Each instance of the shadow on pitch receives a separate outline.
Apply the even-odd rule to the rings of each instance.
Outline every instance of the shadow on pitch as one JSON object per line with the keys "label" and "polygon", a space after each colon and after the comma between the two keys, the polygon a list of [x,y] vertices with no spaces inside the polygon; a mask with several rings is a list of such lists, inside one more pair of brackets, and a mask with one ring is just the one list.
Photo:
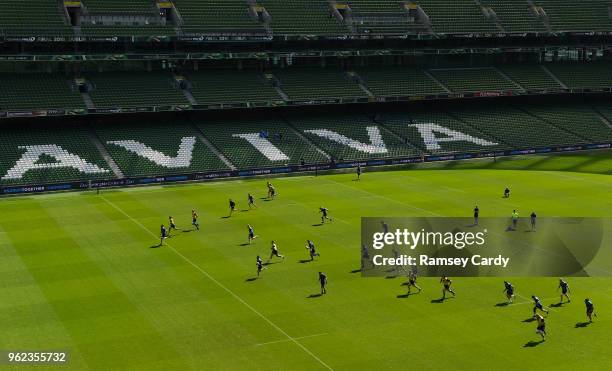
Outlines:
{"label": "shadow on pitch", "polygon": [[503,303],[498,303],[493,306],[497,307],[505,307],[509,305],[511,303],[507,302],[501,302]]}
{"label": "shadow on pitch", "polygon": [[588,327],[591,323],[589,322],[579,322],[575,324],[575,328],[584,328]]}
{"label": "shadow on pitch", "polygon": [[313,227],[319,227],[323,225],[323,223],[320,223],[316,224],[312,224]]}
{"label": "shadow on pitch", "polygon": [[535,347],[543,343],[544,341],[543,339],[539,341],[530,341],[526,343],[523,347]]}
{"label": "shadow on pitch", "polygon": [[445,300],[445,298],[441,298],[437,299],[433,299],[429,302],[432,303],[439,304],[444,302]]}
{"label": "shadow on pitch", "polygon": [[563,303],[554,303],[556,304],[551,304],[550,307],[559,308],[557,307],[562,307],[563,305]]}
{"label": "shadow on pitch", "polygon": [[415,295],[415,293],[405,293],[407,294],[397,295],[396,298],[407,298],[412,295]]}
{"label": "shadow on pitch", "polygon": [[241,244],[237,245],[239,246],[248,246],[251,244],[247,243],[243,243]]}
{"label": "shadow on pitch", "polygon": [[306,259],[302,259],[298,261],[298,263],[303,264],[309,263],[313,261],[314,260]]}
{"label": "shadow on pitch", "polygon": [[225,216],[219,217],[222,219],[227,219],[231,217],[231,215],[227,215],[229,216]]}
{"label": "shadow on pitch", "polygon": [[162,247],[162,244],[155,244],[157,245],[153,245],[148,248],[158,248]]}
{"label": "shadow on pitch", "polygon": [[306,297],[309,298],[317,298],[322,296],[322,294],[320,293],[316,293],[318,294],[311,294],[308,296]]}
{"label": "shadow on pitch", "polygon": [[349,272],[350,273],[352,274],[359,273],[363,270],[359,269],[355,269]]}
{"label": "shadow on pitch", "polygon": [[536,320],[534,319],[536,318],[530,317],[522,321],[524,323],[530,323]]}
{"label": "shadow on pitch", "polygon": [[253,278],[248,278],[244,281],[247,282],[252,282],[257,280],[257,277],[251,277]]}

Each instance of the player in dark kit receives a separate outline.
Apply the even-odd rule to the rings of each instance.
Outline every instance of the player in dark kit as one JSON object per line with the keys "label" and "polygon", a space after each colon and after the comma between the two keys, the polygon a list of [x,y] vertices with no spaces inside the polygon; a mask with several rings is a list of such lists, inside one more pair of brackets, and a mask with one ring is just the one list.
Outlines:
{"label": "player in dark kit", "polygon": [[254,197],[249,192],[248,197],[248,205],[250,209],[253,207],[257,208],[257,207],[254,201]]}
{"label": "player in dark kit", "polygon": [[514,294],[514,289],[513,285],[509,282],[508,281],[504,281],[504,287],[505,285],[504,291],[508,300],[508,303],[512,303],[513,302]]}
{"label": "player in dark kit", "polygon": [[361,252],[362,256],[362,268],[365,268],[367,264],[368,263],[372,264],[372,262],[370,262],[370,257],[368,247],[364,244],[363,243]]}
{"label": "player in dark kit", "polygon": [[559,282],[558,291],[560,288],[561,292],[560,299],[560,304],[564,303],[563,302],[563,297],[566,297],[568,303],[571,302],[569,295],[569,285],[563,278],[559,278]]}
{"label": "player in dark kit", "polygon": [[381,226],[382,224],[383,231],[385,234],[389,232],[389,228],[388,224],[384,221],[381,221]]}
{"label": "player in dark kit", "polygon": [[320,272],[318,273],[319,277],[319,281],[321,289],[321,294],[326,294],[327,278],[327,276],[322,272]]}
{"label": "player in dark kit", "polygon": [[510,189],[506,187],[504,191],[504,198],[509,198],[510,196]]}
{"label": "player in dark kit", "polygon": [[452,280],[445,276],[443,276],[440,280],[440,281],[443,285],[443,289],[442,292],[443,294],[442,299],[445,299],[445,296],[446,292],[450,292],[454,298],[456,294],[454,291],[451,286],[452,284]]}
{"label": "player in dark kit", "polygon": [[254,234],[254,228],[249,224],[248,226],[247,224],[248,230],[248,244],[250,245],[252,240],[256,239],[258,236]]}
{"label": "player in dark kit", "polygon": [[279,258],[284,259],[284,255],[281,255],[279,252],[276,244],[275,241],[271,241],[271,254],[269,260],[268,258],[268,262],[275,256]]}
{"label": "player in dark kit", "polygon": [[260,256],[258,255],[256,260],[257,272],[257,276],[259,277],[261,272],[265,269],[267,268],[265,266],[264,268],[263,262]]}
{"label": "player in dark kit", "polygon": [[199,232],[200,228],[199,227],[198,216],[197,212],[194,210],[192,210],[192,224]]}
{"label": "player in dark kit", "polygon": [[331,222],[334,220],[330,217],[328,215],[329,210],[326,208],[322,206],[319,208],[321,215],[321,224],[324,224],[325,220],[327,219]]}
{"label": "player in dark kit", "polygon": [[537,321],[537,328],[536,333],[542,336],[542,340],[545,340],[546,336],[545,323],[545,319],[539,314],[535,314],[534,317]]}
{"label": "player in dark kit", "polygon": [[592,317],[597,317],[597,315],[598,314],[594,313],[594,306],[592,302],[589,298],[587,298],[584,300],[586,307],[586,314],[589,320],[589,322],[593,322]]}
{"label": "player in dark kit", "polygon": [[531,231],[536,231],[536,226],[537,216],[535,212],[536,211],[533,211],[530,216]]}
{"label": "player in dark kit", "polygon": [[408,276],[408,280],[407,284],[408,288],[408,293],[411,293],[411,288],[414,287],[418,290],[420,294],[421,290],[421,289],[416,283],[418,277],[416,272],[415,271],[411,271]]}
{"label": "player in dark kit", "polygon": [[161,225],[160,230],[160,242],[159,246],[163,245],[163,241],[168,237],[168,233],[164,225]]}
{"label": "player in dark kit", "polygon": [[539,310],[548,314],[549,312],[548,310],[544,308],[540,300],[537,296],[531,295],[533,296],[531,296],[534,302],[534,306],[533,311],[534,317],[536,314],[536,310]]}
{"label": "player in dark kit", "polygon": [[233,199],[229,199],[229,206],[230,212],[229,216],[231,216],[234,211],[238,211],[236,209],[236,204],[234,200]]}
{"label": "player in dark kit", "polygon": [[306,249],[309,250],[310,260],[313,261],[315,256],[320,256],[320,254],[316,252],[316,249],[314,244],[313,241],[309,240],[307,240],[307,242]]}
{"label": "player in dark kit", "polygon": [[360,177],[362,173],[362,169],[360,165],[358,165],[356,170],[357,176],[357,180],[360,180]]}
{"label": "player in dark kit", "polygon": [[479,210],[478,206],[475,206],[474,211],[473,209],[474,225],[476,226],[478,225],[479,219]]}

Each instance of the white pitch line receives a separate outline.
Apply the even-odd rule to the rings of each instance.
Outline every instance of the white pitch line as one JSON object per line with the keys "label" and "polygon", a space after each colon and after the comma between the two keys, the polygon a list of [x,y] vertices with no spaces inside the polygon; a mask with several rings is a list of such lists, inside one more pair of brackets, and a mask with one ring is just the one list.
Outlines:
{"label": "white pitch line", "polygon": [[[258,316],[264,320],[288,339],[286,340],[294,343],[313,358],[326,368],[333,371],[333,369],[303,345],[294,338],[289,335],[277,325],[245,301],[239,296],[212,276],[206,271],[173,247],[166,242],[166,246],[177,255],[205,276],[211,281],[228,293]],[[112,207],[121,213],[137,225],[157,239],[157,235],[144,226],[144,225],[135,219],[122,209],[102,195],[98,196]]]}
{"label": "white pitch line", "polygon": [[[260,346],[273,344],[287,342],[291,340],[287,339],[283,339],[281,340],[273,341],[269,342],[261,343],[256,344],[255,346]],[[318,333],[320,334],[306,335],[308,336],[295,337],[294,339],[298,340],[303,339],[309,338],[326,335],[328,333]]]}

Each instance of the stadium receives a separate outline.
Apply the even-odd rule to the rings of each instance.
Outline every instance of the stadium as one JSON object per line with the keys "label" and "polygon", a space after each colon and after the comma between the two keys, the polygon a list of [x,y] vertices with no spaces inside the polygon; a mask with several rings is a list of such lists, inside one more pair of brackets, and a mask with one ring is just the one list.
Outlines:
{"label": "stadium", "polygon": [[612,320],[612,187],[612,0],[0,0],[0,369],[141,370],[398,370],[409,369],[484,370],[610,369]]}

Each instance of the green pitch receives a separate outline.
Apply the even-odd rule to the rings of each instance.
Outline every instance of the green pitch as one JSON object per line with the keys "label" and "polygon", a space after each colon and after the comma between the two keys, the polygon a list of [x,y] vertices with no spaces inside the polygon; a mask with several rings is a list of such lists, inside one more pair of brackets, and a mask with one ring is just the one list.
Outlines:
{"label": "green pitch", "polygon": [[[0,350],[68,350],[71,369],[318,370],[441,369],[603,369],[610,366],[612,295],[612,278],[570,278],[573,303],[553,308],[547,321],[548,341],[539,343],[531,317],[530,295],[537,294],[546,306],[559,301],[556,278],[512,278],[517,291],[516,305],[495,306],[505,301],[502,278],[454,278],[456,298],[436,303],[442,292],[437,278],[420,278],[423,293],[406,296],[405,278],[360,278],[359,226],[361,216],[469,216],[477,203],[483,216],[509,216],[514,207],[526,214],[535,209],[542,216],[612,216],[612,156],[610,151],[586,154],[524,157],[519,159],[436,164],[421,170],[366,172],[358,183],[354,174],[273,178],[279,197],[267,202],[264,179],[113,190],[0,199]],[[256,280],[255,255],[268,259],[271,239],[275,239],[285,260],[275,259]],[[171,214],[181,229],[157,249],[159,228]],[[583,298],[591,297],[600,317],[587,326]],[[324,271],[329,277],[328,295],[318,296],[317,271]],[[322,257],[307,262],[306,239],[314,240]],[[318,206],[329,207],[334,223],[319,226]],[[190,211],[199,210],[202,231],[191,231]],[[253,225],[259,238],[247,246],[247,222]],[[228,219],[228,198],[236,199],[240,210]],[[247,211],[246,193],[255,194],[258,208]],[[501,199],[504,186],[512,187],[512,198]]]}

